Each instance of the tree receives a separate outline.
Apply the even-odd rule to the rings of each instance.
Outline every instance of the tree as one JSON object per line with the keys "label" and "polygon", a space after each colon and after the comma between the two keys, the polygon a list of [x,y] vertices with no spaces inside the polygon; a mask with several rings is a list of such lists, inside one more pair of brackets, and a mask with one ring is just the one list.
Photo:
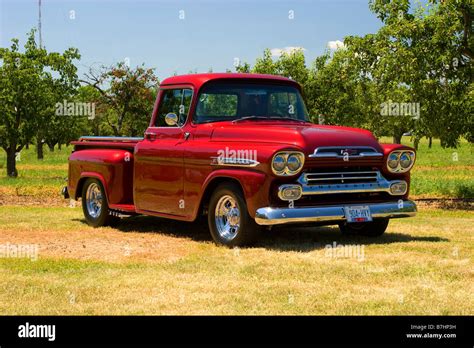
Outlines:
{"label": "tree", "polygon": [[312,66],[309,70],[306,89],[308,109],[313,116],[318,116],[312,121],[327,124],[352,126],[357,127],[368,127],[369,114],[373,114],[373,106],[376,105],[376,96],[373,92],[374,88],[372,82],[362,76],[358,67],[351,63],[351,52],[346,49],[339,49],[334,52],[327,51],[322,55],[316,58]]}
{"label": "tree", "polygon": [[372,80],[376,83],[378,94],[383,95],[386,101],[394,100],[395,95],[399,104],[409,100],[420,103],[420,115],[418,119],[399,117],[386,120],[392,126],[395,140],[398,142],[404,130],[413,130],[416,139],[425,136],[436,136],[440,138],[442,146],[456,147],[461,136],[471,134],[473,125],[472,114],[473,97],[469,92],[472,88],[472,32],[466,21],[472,17],[473,5],[466,1],[440,1],[432,0],[425,5],[420,4],[412,10],[408,0],[372,0],[369,7],[384,24],[376,34],[365,36],[361,38],[351,37],[345,39],[346,45],[356,53],[355,60],[369,72]]}
{"label": "tree", "polygon": [[101,94],[97,89],[89,85],[81,85],[78,89],[75,99],[77,102],[93,103],[95,107],[95,113],[94,117],[87,117],[79,118],[75,124],[76,127],[73,129],[67,141],[68,142],[77,138],[82,135],[87,134],[98,136],[103,135],[113,135],[109,127],[104,120],[104,114],[108,112],[108,106],[101,103]]}
{"label": "tree", "polygon": [[71,48],[62,53],[49,53],[43,48],[38,47],[35,41],[35,32],[33,29],[29,34],[27,41],[24,47],[24,52],[20,52],[19,40],[13,38],[11,48],[0,48],[0,145],[7,153],[7,175],[13,177],[18,175],[16,167],[16,154],[31,140],[33,136],[38,135],[38,130],[49,127],[47,115],[54,111],[55,91],[73,88],[77,81],[76,70],[72,62],[80,57],[77,49]]}
{"label": "tree", "polygon": [[308,70],[306,66],[304,52],[300,49],[293,50],[289,52],[283,52],[275,61],[273,58],[270,49],[265,49],[262,57],[257,58],[255,64],[252,69],[249,63],[244,63],[236,67],[236,72],[279,75],[291,78],[304,86],[308,79]]}
{"label": "tree", "polygon": [[99,71],[95,71],[91,68],[86,76],[86,80],[81,81],[96,89],[100,94],[99,104],[106,107],[106,111],[103,116],[108,126],[112,131],[115,136],[127,135],[132,136],[136,136],[141,135],[148,125],[153,104],[156,95],[156,91],[155,87],[158,81],[152,69],[146,69],[143,65],[132,69],[123,63],[119,63],[111,67],[101,67]]}

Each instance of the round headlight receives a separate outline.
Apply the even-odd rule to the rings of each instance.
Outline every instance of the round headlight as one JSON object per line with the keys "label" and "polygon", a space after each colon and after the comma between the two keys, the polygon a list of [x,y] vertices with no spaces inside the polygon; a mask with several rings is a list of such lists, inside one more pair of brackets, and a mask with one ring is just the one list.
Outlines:
{"label": "round headlight", "polygon": [[287,160],[287,166],[290,171],[295,172],[299,170],[302,164],[298,156],[296,155],[290,155]]}
{"label": "round headlight", "polygon": [[305,156],[304,153],[296,151],[291,151],[282,151],[275,154],[271,164],[271,168],[274,174],[278,176],[290,176],[298,174],[302,169],[304,165]]}
{"label": "round headlight", "polygon": [[395,173],[404,173],[409,171],[414,164],[415,158],[415,153],[412,151],[395,150],[388,156],[387,161],[387,167],[390,172]]}
{"label": "round headlight", "polygon": [[389,167],[393,169],[397,168],[399,161],[398,154],[394,153],[393,153],[389,155],[387,163]]}
{"label": "round headlight", "polygon": [[400,166],[405,169],[409,167],[411,165],[412,161],[410,154],[406,152],[405,152],[401,154],[400,159]]}
{"label": "round headlight", "polygon": [[272,165],[274,170],[277,172],[282,172],[285,168],[286,162],[285,157],[281,154],[279,154],[274,157]]}

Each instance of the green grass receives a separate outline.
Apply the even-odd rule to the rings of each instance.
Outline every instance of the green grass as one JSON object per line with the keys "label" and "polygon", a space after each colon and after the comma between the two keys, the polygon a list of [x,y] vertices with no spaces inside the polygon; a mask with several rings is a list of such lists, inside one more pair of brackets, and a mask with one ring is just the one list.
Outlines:
{"label": "green grass", "polygon": [[[411,177],[412,181],[410,193],[415,197],[436,198],[440,197],[451,198],[474,198],[474,144],[470,144],[466,140],[462,140],[459,147],[455,149],[443,149],[438,139],[433,139],[433,144],[430,150],[427,139],[423,139],[420,143],[417,155],[416,163],[412,171]],[[404,137],[402,143],[409,146],[413,145],[410,141],[410,137]],[[389,143],[392,139],[383,137],[380,141]]]}
{"label": "green grass", "polygon": [[[474,145],[463,140],[457,149],[442,149],[437,139],[433,140],[433,146],[429,150],[427,140],[423,139],[420,143],[415,166],[412,173],[411,195],[416,198],[474,198]],[[65,183],[64,179],[67,177],[67,159],[72,149],[72,146],[51,152],[45,147],[45,160],[37,161],[34,147],[22,151],[21,159],[18,163],[19,178],[8,178],[5,174],[6,159],[4,151],[0,151],[0,197],[7,196],[59,197],[60,190]],[[411,145],[409,137],[403,137],[403,143]],[[390,142],[391,138],[382,138],[381,142]]]}
{"label": "green grass", "polygon": [[[140,314],[265,314],[378,315],[395,314],[474,315],[472,254],[474,246],[471,230],[474,220],[472,212],[461,210],[440,210],[422,209],[416,218],[393,220],[384,236],[374,239],[343,236],[334,227],[314,228],[278,228],[266,233],[262,241],[253,248],[229,249],[213,245],[206,230],[192,225],[149,217],[136,217],[125,219],[115,228],[94,229],[84,224],[80,208],[1,206],[0,211],[0,244],[37,244],[39,248],[38,260],[0,257],[0,315],[47,314],[55,315]],[[355,245],[364,250],[363,258],[328,256],[326,246],[335,242],[339,245]]]}
{"label": "green grass", "polygon": [[62,187],[65,186],[65,180],[67,177],[67,169],[68,167],[67,160],[72,150],[73,146],[65,147],[64,145],[60,151],[56,147],[54,152],[50,152],[46,146],[44,150],[44,159],[39,161],[36,157],[36,151],[34,146],[31,146],[29,150],[24,149],[20,155],[20,159],[17,163],[17,169],[20,175],[16,178],[11,178],[6,175],[6,155],[4,151],[0,151],[0,195],[14,195],[18,196],[27,195],[31,195],[39,197],[59,197],[59,193]]}

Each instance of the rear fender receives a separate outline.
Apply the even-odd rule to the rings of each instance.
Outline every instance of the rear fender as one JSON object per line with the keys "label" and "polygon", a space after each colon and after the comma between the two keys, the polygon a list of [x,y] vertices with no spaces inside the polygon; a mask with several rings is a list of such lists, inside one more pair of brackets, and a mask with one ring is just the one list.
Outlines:
{"label": "rear fender", "polygon": [[77,151],[72,153],[69,159],[69,174],[68,189],[70,196],[76,199],[80,197],[83,183],[86,178],[90,177],[97,178],[103,185],[109,204],[133,204],[133,153],[126,149],[88,149]]}
{"label": "rear fender", "polygon": [[101,174],[93,172],[82,172],[74,195],[74,199],[77,200],[82,194],[83,185],[85,181],[89,178],[93,178],[98,179],[101,183],[104,189],[106,195],[107,201],[108,203],[108,195],[109,189],[107,184],[104,178]]}

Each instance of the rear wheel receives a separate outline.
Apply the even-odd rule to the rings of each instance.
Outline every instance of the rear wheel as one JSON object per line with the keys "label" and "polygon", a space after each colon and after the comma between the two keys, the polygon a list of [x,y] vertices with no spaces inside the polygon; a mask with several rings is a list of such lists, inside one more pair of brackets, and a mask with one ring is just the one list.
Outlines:
{"label": "rear wheel", "polygon": [[261,229],[250,216],[248,213],[246,202],[240,189],[236,184],[230,183],[226,183],[217,187],[211,197],[209,205],[208,222],[211,235],[216,243],[231,247],[251,244],[256,240],[259,235]]}
{"label": "rear wheel", "polygon": [[82,193],[82,207],[85,218],[88,224],[94,227],[106,226],[111,224],[117,220],[117,218],[110,215],[111,213],[107,201],[104,188],[99,180],[92,178],[88,178],[83,186]]}
{"label": "rear wheel", "polygon": [[352,235],[359,235],[372,237],[376,237],[382,235],[386,230],[390,219],[378,219],[371,222],[359,223],[346,223],[346,222],[339,224],[339,228],[343,234]]}

